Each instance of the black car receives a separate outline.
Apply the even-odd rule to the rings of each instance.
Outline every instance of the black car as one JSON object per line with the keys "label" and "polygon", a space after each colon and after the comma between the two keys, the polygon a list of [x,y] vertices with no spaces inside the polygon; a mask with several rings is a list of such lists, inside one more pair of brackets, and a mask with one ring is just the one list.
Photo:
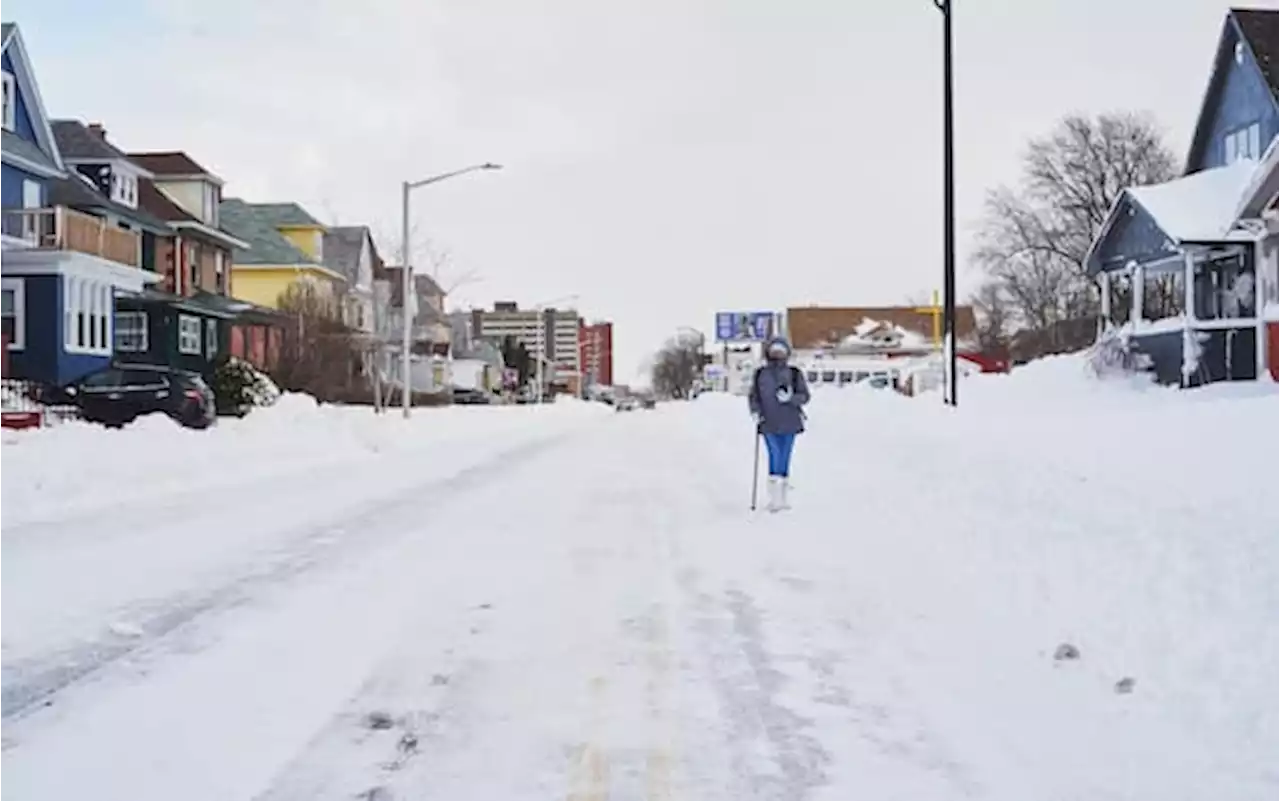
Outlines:
{"label": "black car", "polygon": [[467,389],[454,387],[453,392],[453,400],[454,404],[463,405],[487,405],[493,402],[492,395],[484,390],[475,388]]}
{"label": "black car", "polygon": [[165,414],[183,426],[198,429],[206,428],[214,422],[216,411],[214,393],[198,374],[161,366],[137,365],[116,365],[87,375],[70,385],[55,390],[56,400],[77,405],[84,419],[114,427],[122,426],[143,415],[159,412]]}

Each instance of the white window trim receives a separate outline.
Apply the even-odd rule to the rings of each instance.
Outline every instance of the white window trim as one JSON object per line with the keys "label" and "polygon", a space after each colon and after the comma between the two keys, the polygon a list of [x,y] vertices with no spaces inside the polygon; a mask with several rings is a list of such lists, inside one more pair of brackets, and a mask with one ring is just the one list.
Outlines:
{"label": "white window trim", "polygon": [[1224,137],[1224,162],[1229,165],[1241,160],[1247,159],[1255,161],[1261,159],[1260,122],[1254,122],[1228,133]]}
{"label": "white window trim", "polygon": [[203,328],[200,317],[184,314],[178,314],[178,349],[181,354],[188,355],[201,355]]}
{"label": "white window trim", "polygon": [[[63,315],[64,325],[63,349],[65,353],[88,355],[111,356],[114,336],[113,315],[113,292],[111,286],[103,282],[75,276],[65,276],[63,285],[64,291]],[[85,345],[78,344],[77,338],[78,328],[77,324],[80,312],[85,315]],[[105,337],[101,336],[104,323],[106,327]],[[103,340],[94,345],[95,338]]]}
{"label": "white window trim", "polygon": [[[114,348],[116,352],[125,353],[146,353],[149,349],[149,320],[147,312],[134,310],[128,311],[119,311],[115,313]],[[120,337],[122,330],[120,323],[122,319],[135,320],[140,320],[140,345],[136,347],[126,347],[121,344]],[[123,331],[123,333],[134,333],[131,331]]]}
{"label": "white window trim", "polygon": [[217,320],[210,319],[205,321],[204,335],[205,339],[205,354],[209,359],[213,359],[218,353],[218,324]]}
{"label": "white window trim", "polygon": [[0,288],[6,291],[12,291],[14,296],[13,316],[14,320],[14,340],[8,344],[8,349],[20,351],[25,349],[25,281],[20,278],[3,278],[0,282]]}
{"label": "white window trim", "polygon": [[2,74],[2,79],[5,92],[10,102],[3,107],[3,128],[12,132],[16,130],[17,85],[14,75],[5,70]]}

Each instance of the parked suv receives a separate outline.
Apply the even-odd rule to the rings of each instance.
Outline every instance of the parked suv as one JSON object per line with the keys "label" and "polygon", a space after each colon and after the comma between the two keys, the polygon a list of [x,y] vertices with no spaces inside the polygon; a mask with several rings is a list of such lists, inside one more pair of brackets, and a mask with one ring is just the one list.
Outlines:
{"label": "parked suv", "polygon": [[114,427],[122,426],[143,415],[159,412],[165,414],[183,426],[198,429],[206,428],[214,422],[216,411],[213,392],[198,374],[161,366],[137,365],[116,365],[90,374],[71,384],[54,391],[56,401],[73,404],[79,408],[84,419]]}

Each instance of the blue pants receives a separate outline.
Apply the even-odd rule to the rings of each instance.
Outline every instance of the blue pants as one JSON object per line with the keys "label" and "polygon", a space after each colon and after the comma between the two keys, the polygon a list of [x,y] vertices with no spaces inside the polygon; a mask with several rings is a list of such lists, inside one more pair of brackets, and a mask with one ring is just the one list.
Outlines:
{"label": "blue pants", "polygon": [[765,433],[763,435],[768,455],[770,476],[789,477],[789,469],[796,436],[795,434],[785,434]]}

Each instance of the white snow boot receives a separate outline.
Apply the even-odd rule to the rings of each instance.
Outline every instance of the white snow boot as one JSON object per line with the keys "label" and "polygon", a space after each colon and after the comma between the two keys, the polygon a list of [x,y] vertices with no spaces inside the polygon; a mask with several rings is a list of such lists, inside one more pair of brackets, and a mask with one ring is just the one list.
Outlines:
{"label": "white snow boot", "polygon": [[786,510],[791,508],[788,498],[788,494],[790,487],[789,477],[780,477],[778,481],[779,490],[778,488],[779,509]]}
{"label": "white snow boot", "polygon": [[784,508],[785,496],[785,484],[784,479],[778,476],[770,475],[768,478],[768,495],[767,510],[771,512],[777,512]]}

